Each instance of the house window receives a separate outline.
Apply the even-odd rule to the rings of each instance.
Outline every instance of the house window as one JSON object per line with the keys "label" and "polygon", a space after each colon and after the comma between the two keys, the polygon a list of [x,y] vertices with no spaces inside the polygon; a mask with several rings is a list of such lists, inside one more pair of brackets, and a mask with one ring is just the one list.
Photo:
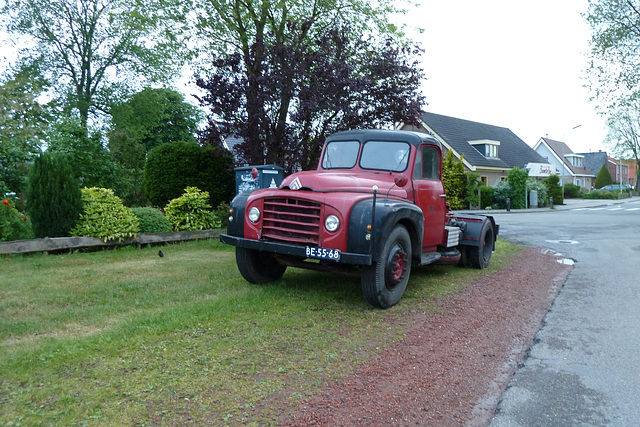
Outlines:
{"label": "house window", "polygon": [[492,145],[489,144],[485,145],[485,157],[496,158],[498,157],[498,146],[496,145]]}
{"label": "house window", "polygon": [[488,186],[488,177],[486,176],[481,176],[480,179],[483,185]]}

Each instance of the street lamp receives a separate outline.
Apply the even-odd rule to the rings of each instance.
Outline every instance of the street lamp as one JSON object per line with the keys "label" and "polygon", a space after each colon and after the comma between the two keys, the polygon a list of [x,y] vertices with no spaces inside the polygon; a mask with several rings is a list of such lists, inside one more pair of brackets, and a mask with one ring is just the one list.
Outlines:
{"label": "street lamp", "polygon": [[[562,160],[562,198],[564,201],[564,172],[566,167],[565,162],[565,152],[566,140],[566,136],[562,148],[562,157],[561,162]],[[582,126],[582,124],[580,124],[575,126],[571,129],[572,131]]]}

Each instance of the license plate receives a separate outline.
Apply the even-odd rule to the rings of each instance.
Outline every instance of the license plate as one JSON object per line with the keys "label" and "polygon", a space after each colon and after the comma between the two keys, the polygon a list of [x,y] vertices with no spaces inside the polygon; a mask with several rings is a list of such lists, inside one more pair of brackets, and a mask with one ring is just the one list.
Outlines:
{"label": "license plate", "polygon": [[341,254],[340,250],[315,247],[306,247],[306,256],[313,258],[329,260],[334,261],[339,261]]}

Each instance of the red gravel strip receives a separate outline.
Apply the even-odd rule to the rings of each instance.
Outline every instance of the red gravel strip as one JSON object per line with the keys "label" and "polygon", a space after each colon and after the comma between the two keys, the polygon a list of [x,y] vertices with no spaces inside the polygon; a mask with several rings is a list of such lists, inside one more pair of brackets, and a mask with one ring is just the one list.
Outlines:
{"label": "red gravel strip", "polygon": [[502,392],[531,345],[553,300],[564,283],[571,267],[557,262],[554,255],[542,253],[541,248],[525,248],[509,266],[497,274],[482,277],[473,282],[468,290],[442,302],[440,313],[415,315],[415,323],[403,340],[385,350],[343,383],[330,385],[326,392],[305,403],[298,413],[281,424],[287,426],[405,426],[412,425],[457,426],[461,425],[484,426],[490,421]]}

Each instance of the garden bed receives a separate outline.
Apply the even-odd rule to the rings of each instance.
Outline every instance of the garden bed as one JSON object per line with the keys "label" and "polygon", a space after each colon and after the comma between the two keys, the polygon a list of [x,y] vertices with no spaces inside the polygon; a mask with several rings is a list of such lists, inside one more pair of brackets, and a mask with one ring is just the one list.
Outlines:
{"label": "garden bed", "polygon": [[114,240],[104,241],[98,238],[92,237],[60,237],[0,242],[0,255],[15,254],[25,254],[39,252],[45,252],[45,253],[68,250],[113,247],[128,245],[141,245],[158,244],[203,239],[218,237],[221,234],[219,229],[205,230],[172,232],[152,233],[139,233],[136,237],[124,239],[122,241]]}

